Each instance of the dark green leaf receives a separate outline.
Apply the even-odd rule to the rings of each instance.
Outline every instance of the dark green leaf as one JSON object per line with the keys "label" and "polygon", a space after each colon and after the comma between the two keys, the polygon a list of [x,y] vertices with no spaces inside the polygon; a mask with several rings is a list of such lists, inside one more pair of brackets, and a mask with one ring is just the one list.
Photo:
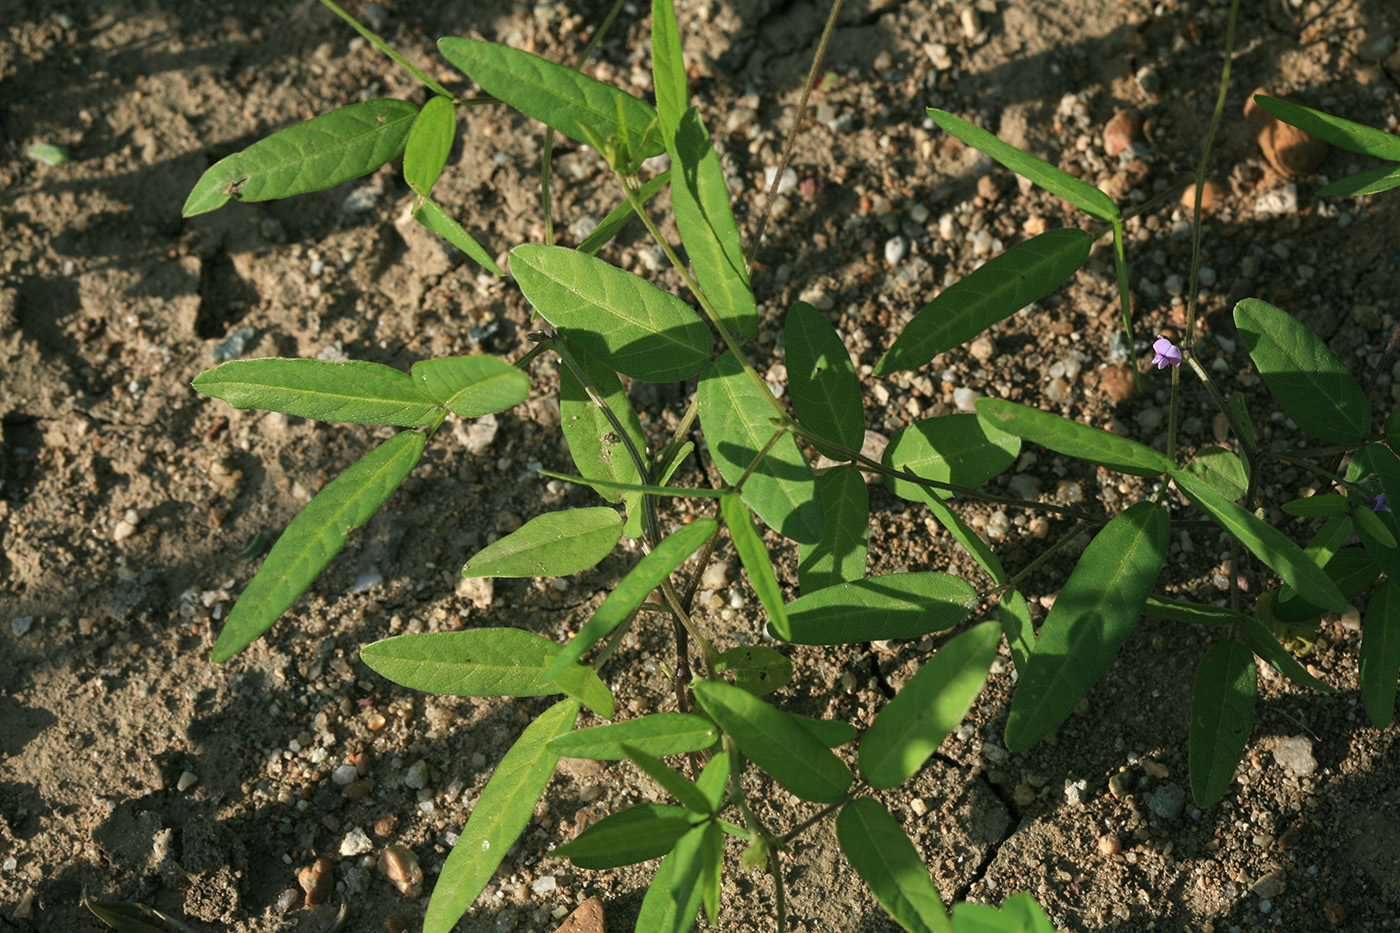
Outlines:
{"label": "dark green leaf", "polygon": [[1400,166],[1384,166],[1379,168],[1359,172],[1328,184],[1317,191],[1316,196],[1361,196],[1379,193],[1400,186]]}
{"label": "dark green leaf", "polygon": [[220,399],[239,409],[258,408],[324,421],[383,424],[411,427],[430,425],[440,416],[440,407],[418,390],[408,373],[373,362],[268,358],[230,361],[197,376],[191,385],[201,393]]}
{"label": "dark green leaf", "polygon": [[1321,494],[1298,499],[1284,503],[1279,507],[1287,514],[1299,516],[1337,516],[1346,514],[1350,508],[1350,504],[1345,496],[1338,494]]}
{"label": "dark green leaf", "polygon": [[412,124],[404,150],[403,174],[405,180],[417,193],[428,196],[446,165],[455,136],[456,124],[455,108],[450,98],[435,95],[426,102]]}
{"label": "dark green leaf", "polygon": [[497,765],[441,871],[433,890],[424,921],[424,933],[449,933],[491,879],[505,855],[523,831],[554,772],[558,756],[549,749],[549,741],[572,728],[580,707],[576,700],[568,699],[555,704],[531,723]]}
{"label": "dark green leaf", "polygon": [[568,576],[593,567],[611,552],[621,537],[622,519],[614,509],[605,506],[562,510],[537,516],[513,532],[477,552],[463,568],[463,577],[514,577]]}
{"label": "dark green leaf", "polygon": [[1400,137],[1363,124],[1353,122],[1281,99],[1257,93],[1253,100],[1271,115],[1335,146],[1356,153],[1373,156],[1391,161],[1400,161]]}
{"label": "dark green leaf", "polygon": [[952,627],[962,621],[977,603],[977,595],[971,584],[951,575],[929,572],[915,572],[880,575],[831,586],[803,596],[789,604],[787,610],[794,643],[812,645],[834,645],[897,638],[915,638]]}
{"label": "dark green leaf", "polygon": [[771,648],[760,646],[740,646],[723,651],[715,660],[713,669],[718,673],[733,673],[735,685],[757,696],[762,696],[781,688],[791,680],[793,669],[792,663],[784,656]]}
{"label": "dark green leaf", "polygon": [[[711,454],[725,482],[736,485],[754,459],[773,436],[778,411],[764,394],[769,391],[756,385],[734,354],[727,351],[702,371],[697,391],[699,413]],[[822,506],[817,497],[815,474],[790,434],[780,438],[744,483],[742,498],[769,527],[799,544],[820,542],[823,526]]]}
{"label": "dark green leaf", "polygon": [[540,635],[514,628],[480,628],[460,631],[401,635],[375,642],[361,649],[361,660],[374,671],[402,686],[439,695],[462,696],[541,696],[563,692],[581,701],[605,719],[615,714],[612,694],[594,671],[574,664],[553,680],[546,680],[543,673],[560,651],[559,645]]}
{"label": "dark green leaf", "polygon": [[279,131],[211,167],[197,183],[182,211],[185,218],[220,207],[229,197],[244,201],[262,201],[330,188],[342,182],[372,172],[400,154],[419,110],[413,105],[401,100],[377,99],[347,106]]}
{"label": "dark green leaf", "polygon": [[1396,545],[1396,538],[1378,512],[1373,511],[1367,506],[1363,504],[1352,509],[1350,514],[1358,530],[1358,534],[1365,533],[1367,537],[1375,542],[1385,549],[1394,549]]}
{"label": "dark green leaf", "polygon": [[[1364,476],[1370,485],[1378,480],[1391,508],[1400,507],[1400,460],[1392,450],[1383,444],[1373,443],[1356,452],[1348,471],[1348,480],[1354,481]],[[1400,579],[1400,548],[1389,546],[1372,534],[1369,523],[1365,527],[1358,525],[1356,531],[1372,560],[1392,579]],[[1375,515],[1391,533],[1391,537],[1400,540],[1400,526],[1393,511],[1386,510]]]}
{"label": "dark green leaf", "polygon": [[[560,366],[560,419],[571,457],[581,475],[590,479],[604,479],[634,484],[643,482],[632,457],[610,421],[569,366]],[[638,417],[620,380],[612,368],[599,362],[578,348],[570,348],[570,353],[597,395],[606,404],[621,424],[636,450],[645,457],[646,440]],[[594,486],[601,496],[615,502],[622,498],[622,492],[601,486]],[[629,502],[628,516],[640,511],[640,495]]]}
{"label": "dark green leaf", "polygon": [[1247,298],[1235,305],[1234,317],[1241,339],[1269,389],[1285,413],[1303,430],[1325,441],[1337,443],[1353,443],[1364,438],[1371,428],[1370,407],[1362,390],[1345,366],[1320,338],[1290,314],[1259,299]]}
{"label": "dark green leaf", "polygon": [[[591,256],[612,240],[635,214],[629,201],[624,201],[609,213],[579,245],[577,251]],[[666,170],[643,184],[638,194],[638,200],[645,205],[663,188],[669,184],[670,171]]]}
{"label": "dark green leaf", "polygon": [[1387,580],[1376,590],[1367,608],[1363,623],[1359,662],[1359,679],[1363,705],[1372,724],[1378,729],[1386,729],[1393,721],[1397,691],[1397,680],[1400,676],[1400,590],[1395,583]]}
{"label": "dark green leaf", "polygon": [[1142,614],[1148,618],[1214,627],[1231,625],[1247,617],[1226,608],[1163,597],[1154,594],[1148,597]]}
{"label": "dark green leaf", "polygon": [[941,292],[906,325],[873,370],[876,377],[919,368],[950,349],[962,345],[988,328],[1054,291],[1086,262],[1093,239],[1086,231],[1070,228],[1046,232],[1016,245],[992,259]]}
{"label": "dark green leaf", "polygon": [[835,748],[848,743],[856,738],[857,732],[855,727],[847,722],[839,720],[820,720],[795,714],[790,713],[786,715],[805,729],[827,748]]}
{"label": "dark green leaf", "polygon": [[798,581],[802,593],[807,594],[828,586],[859,579],[865,575],[867,559],[867,543],[870,520],[869,493],[862,475],[856,467],[848,464],[829,469],[817,478],[817,493],[823,509],[823,530],[821,538],[816,544],[800,544],[798,548]]}
{"label": "dark green leaf", "polygon": [[1022,151],[980,128],[947,112],[931,108],[927,112],[930,118],[943,129],[974,148],[992,157],[1012,171],[1027,178],[1039,186],[1076,206],[1102,222],[1110,222],[1119,216],[1119,210],[1111,198],[1096,187],[1071,176],[1045,161]]}
{"label": "dark green leaf", "polygon": [[731,493],[721,497],[721,513],[747,576],[769,617],[769,627],[776,637],[789,641],[790,629],[781,589],[767,551],[749,516],[748,508],[739,496]]}
{"label": "dark green leaf", "polygon": [[157,913],[153,909],[135,903],[111,902],[102,903],[83,900],[82,905],[109,927],[121,933],[168,933],[165,928],[146,922],[146,918],[151,917]]}
{"label": "dark green leaf", "polygon": [[785,359],[793,408],[799,423],[826,439],[853,451],[861,451],[864,442],[865,430],[860,386],[855,367],[845,343],[823,314],[809,304],[799,301],[793,305],[787,316],[784,327]]}
{"label": "dark green leaf", "polygon": [[497,275],[504,275],[503,271],[488,252],[455,220],[430,198],[420,197],[411,215],[427,229],[443,238],[466,254],[480,265]]}
{"label": "dark green leaf", "polygon": [[801,724],[742,689],[720,682],[697,682],[693,688],[698,702],[733,740],[742,752],[788,791],[806,800],[828,803],[840,800],[851,784],[851,774],[842,762]]}
{"label": "dark green leaf", "polygon": [[1227,399],[1227,405],[1244,432],[1246,436],[1243,440],[1251,447],[1257,444],[1257,439],[1253,421],[1250,415],[1244,395],[1240,393],[1233,393]]}
{"label": "dark green leaf", "polygon": [[1024,672],[1029,656],[1033,649],[1035,635],[1028,604],[1024,596],[1017,590],[1008,590],[1001,596],[1000,619],[1002,629],[1007,641],[1015,669],[1019,674]]}
{"label": "dark green leaf", "polygon": [[652,30],[651,34],[653,79],[657,101],[657,111],[663,134],[668,138],[674,134],[682,116],[688,108],[688,85],[680,32],[672,0],[652,0]]}
{"label": "dark green leaf", "polygon": [[1187,471],[1197,476],[1228,500],[1234,501],[1242,498],[1247,492],[1248,476],[1245,464],[1236,454],[1222,447],[1212,446],[1201,449],[1186,467]]}
{"label": "dark green leaf", "polygon": [[1207,652],[1198,669],[1192,696],[1189,737],[1189,765],[1192,796],[1197,806],[1204,809],[1216,803],[1227,790],[1242,756],[1252,726],[1257,678],[1252,651],[1240,643],[1229,641],[1215,644]]}
{"label": "dark green leaf", "polygon": [[1054,731],[1073,710],[1107,668],[1115,652],[1135,627],[1165,558],[1169,539],[1169,520],[1165,510],[1149,502],[1141,502],[1115,516],[1088,545],[1047,616],[1016,688],[1008,718],[1005,738],[1007,750],[1020,751]]}
{"label": "dark green leaf", "polygon": [[562,757],[603,760],[621,760],[629,757],[622,746],[639,749],[653,756],[666,756],[701,750],[714,745],[718,738],[718,733],[713,723],[703,717],[676,712],[654,714],[622,722],[573,731],[554,740],[551,747]]}
{"label": "dark green leaf", "polygon": [[272,548],[256,575],[239,597],[212,651],[212,662],[220,663],[242,650],[268,628],[288,609],[346,542],[350,531],[364,524],[402,482],[419,460],[427,441],[424,434],[403,431],[384,442],[325,486],[295,517]]}
{"label": "dark green leaf", "polygon": [[[1350,600],[1360,595],[1372,586],[1381,572],[1362,547],[1338,549],[1324,567],[1324,572],[1334,583],[1345,599]],[[1273,607],[1273,618],[1285,622],[1298,622],[1321,615],[1323,609],[1296,595],[1287,599],[1281,591]]]}
{"label": "dark green leaf", "polygon": [[714,342],[710,330],[683,301],[644,280],[596,258],[562,247],[525,244],[510,251],[511,271],[529,302],[550,322],[592,356],[639,380],[670,383],[695,375],[708,360]]}
{"label": "dark green leaf", "polygon": [[[702,891],[698,885],[691,883],[684,889],[685,903],[678,905],[672,898],[672,885],[677,882],[677,866],[681,861],[674,850],[661,863],[645,896],[634,929],[636,933],[686,933],[693,928],[697,914],[701,907]],[[700,840],[698,834],[693,843],[697,848]],[[686,864],[685,871],[692,870],[693,864]],[[700,833],[699,828],[690,832]],[[686,855],[685,859],[690,860],[692,856]]]}
{"label": "dark green leaf", "polygon": [[625,120],[628,144],[632,154],[647,157],[659,155],[663,148],[657,140],[643,147],[645,130],[658,115],[648,104],[622,90],[525,51],[490,42],[454,37],[438,39],[438,49],[449,62],[472,78],[486,93],[578,142],[592,144],[590,135],[607,139],[617,136],[619,108]]}
{"label": "dark green leaf", "polygon": [[1240,638],[1250,650],[1274,667],[1279,673],[1301,686],[1333,694],[1334,688],[1310,674],[1277,639],[1264,623],[1252,617],[1242,617],[1236,624],[1236,631]]}
{"label": "dark green leaf", "polygon": [[[896,432],[885,451],[883,462],[894,469],[909,472],[920,478],[967,487],[976,487],[1009,468],[1020,454],[1021,444],[1018,438],[1001,430],[990,420],[969,413],[940,416],[915,423]],[[920,502],[930,492],[943,498],[951,494],[887,476],[886,484],[899,497]]]}
{"label": "dark green leaf", "polygon": [[424,395],[441,404],[460,417],[471,418],[502,411],[522,402],[528,397],[531,381],[526,373],[503,360],[488,354],[421,361],[412,365],[411,376]]}
{"label": "dark green leaf", "polygon": [[964,550],[968,553],[997,585],[1006,584],[1009,578],[999,560],[986,542],[957,515],[935,490],[916,486],[906,481],[901,481],[902,485],[921,490],[910,495],[922,495],[922,501],[933,515],[937,522],[949,532]]}
{"label": "dark green leaf", "polygon": [[611,814],[586,829],[573,840],[553,850],[550,855],[569,858],[576,867],[592,870],[602,870],[624,866],[665,856],[691,827],[691,816],[685,809],[654,803],[644,803]]}
{"label": "dark green leaf", "polygon": [[1145,477],[1156,477],[1173,468],[1175,463],[1161,453],[1129,439],[1120,437],[1107,431],[1078,423],[1054,414],[1001,399],[981,398],[975,403],[981,417],[1001,430],[1065,455],[1079,458],[1122,473]]}
{"label": "dark green leaf", "polygon": [[703,814],[709,812],[709,800],[697,787],[677,771],[668,766],[658,758],[632,746],[624,746],[625,756],[651,777],[686,808],[694,812]]}
{"label": "dark green leaf", "polygon": [[916,933],[951,933],[952,929],[935,885],[917,851],[896,820],[880,803],[870,798],[860,798],[845,804],[837,818],[836,829],[839,846],[847,859],[884,909],[906,930]]}
{"label": "dark green leaf", "polygon": [[858,769],[873,789],[880,790],[896,786],[913,777],[964,717],[986,681],[1001,638],[1001,630],[997,622],[984,622],[958,635],[938,650],[881,710],[860,743]]}

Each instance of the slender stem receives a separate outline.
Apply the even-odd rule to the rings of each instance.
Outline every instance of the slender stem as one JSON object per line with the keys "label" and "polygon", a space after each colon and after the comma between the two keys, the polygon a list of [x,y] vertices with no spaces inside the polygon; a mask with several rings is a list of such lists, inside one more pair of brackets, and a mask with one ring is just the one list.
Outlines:
{"label": "slender stem", "polygon": [[723,526],[718,524],[706,542],[700,553],[696,569],[689,579],[686,589],[681,601],[683,607],[688,613],[691,608],[703,574],[717,546]]}
{"label": "slender stem", "polygon": [[590,665],[595,671],[600,671],[603,666],[622,641],[625,636],[629,631],[637,615],[641,611],[642,605],[630,613],[624,620],[610,635],[604,646],[593,660]]}
{"label": "slender stem", "polygon": [[658,479],[670,469],[672,460],[683,443],[683,439],[690,431],[698,414],[698,393],[692,397],[690,402],[671,438],[656,457]]}
{"label": "slender stem", "polygon": [[1262,459],[1271,459],[1288,463],[1325,478],[1331,483],[1342,489],[1349,489],[1352,484],[1348,483],[1343,476],[1312,463],[1304,457],[1295,455],[1280,451],[1265,453]]}
{"label": "slender stem", "polygon": [[[1183,359],[1203,383],[1217,408],[1224,414],[1248,459],[1252,465],[1258,460],[1258,451],[1250,441],[1242,426],[1238,421],[1233,410],[1214,384],[1199,360],[1191,351],[1183,349]],[[1174,375],[1177,368],[1173,368]]]}
{"label": "slender stem", "polygon": [[779,425],[764,446],[754,457],[739,479],[734,485],[736,489],[741,489],[743,485],[761,463],[775,444],[788,433],[786,427]]}
{"label": "slender stem", "polygon": [[1042,565],[1087,529],[1087,525],[1079,524],[1071,529],[1007,581],[1004,585],[997,587],[986,595],[991,596],[991,592],[1002,591],[1014,588],[1018,585],[1020,581]]}
{"label": "slender stem", "polygon": [[688,633],[696,642],[700,648],[706,664],[707,674],[712,674],[713,663],[718,654],[710,641],[701,633],[691,617],[682,604],[679,597],[669,579],[661,584],[663,594],[672,611]]}
{"label": "slender stem", "polygon": [[840,800],[829,804],[817,813],[804,821],[781,837],[779,841],[784,847],[817,823],[849,802],[851,798],[844,795]]}
{"label": "slender stem", "polygon": [[457,102],[456,98],[439,83],[428,76],[420,69],[409,62],[377,35],[363,25],[331,0],[319,0],[322,4],[345,21],[362,36],[378,48],[392,60],[406,69],[431,90],[438,94],[452,99]]}
{"label": "slender stem", "polygon": [[785,890],[780,857],[780,850],[775,846],[769,852],[770,870],[774,881],[775,889],[776,929],[777,933],[786,933],[786,913]]}
{"label": "slender stem", "polygon": [[[1114,257],[1117,284],[1123,328],[1131,351],[1133,343],[1131,291],[1125,244],[1125,228],[1121,216],[1112,220]],[[1135,388],[1141,389],[1141,375],[1135,365],[1132,369]],[[1169,458],[1172,452],[1168,451]]]}
{"label": "slender stem", "polygon": [[782,176],[788,165],[806,110],[811,92],[815,85],[822,62],[844,0],[835,0],[830,11],[799,100],[798,106],[772,184],[768,185],[764,207],[747,256],[746,271],[751,274],[756,255],[775,201]]}

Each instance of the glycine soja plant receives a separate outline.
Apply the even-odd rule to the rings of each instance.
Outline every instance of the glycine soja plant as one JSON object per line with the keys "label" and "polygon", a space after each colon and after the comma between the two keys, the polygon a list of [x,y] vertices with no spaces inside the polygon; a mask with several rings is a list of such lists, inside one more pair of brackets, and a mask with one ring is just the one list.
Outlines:
{"label": "glycine soja plant", "polygon": [[[1298,684],[1329,691],[1282,644],[1369,591],[1360,658],[1362,696],[1373,723],[1392,719],[1400,659],[1399,527],[1384,501],[1400,501],[1397,415],[1375,431],[1369,397],[1328,347],[1287,312],[1252,298],[1234,308],[1239,333],[1273,398],[1298,427],[1327,446],[1274,452],[1257,441],[1243,395],[1222,396],[1190,351],[1194,298],[1182,347],[1159,338],[1154,361],[1173,378],[1166,452],[1022,403],[984,397],[975,411],[925,419],[896,433],[879,462],[863,455],[863,388],[840,333],[811,305],[794,303],[782,324],[791,411],[770,390],[745,350],[761,325],[720,162],[689,94],[672,0],[653,2],[654,105],[569,68],[499,43],[444,37],[438,50],[492,98],[601,153],[617,183],[618,207],[576,248],[524,242],[509,250],[509,272],[542,321],[535,346],[513,364],[490,355],[423,360],[406,373],[377,363],[287,359],[233,360],[198,376],[194,388],[232,404],[316,419],[404,427],[326,485],[286,528],[234,607],[212,651],[215,663],[236,655],[285,613],[347,540],[405,480],[448,415],[468,419],[508,409],[528,398],[528,366],[544,352],[559,358],[561,424],[579,477],[540,471],[592,487],[605,504],[540,514],[466,560],[465,577],[563,577],[595,566],[627,536],[644,552],[567,645],[515,627],[394,636],[362,647],[363,662],[406,687],[446,695],[566,696],[535,718],[498,763],[438,878],[427,912],[426,930],[447,932],[474,902],[529,819],[561,756],[633,761],[676,801],[635,805],[603,819],[553,852],[585,869],[606,869],[664,857],[641,907],[638,931],[687,931],[701,910],[718,922],[724,835],[745,840],[744,867],[766,867],[776,884],[776,929],[786,928],[781,857],[796,834],[832,815],[841,850],[882,906],[909,931],[1052,929],[1028,895],[1013,895],[1000,908],[958,903],[949,916],[911,840],[874,794],[910,781],[972,706],[1004,639],[1018,676],[1003,739],[1013,753],[1051,734],[1079,704],[1142,616],[1215,629],[1192,694],[1188,761],[1192,794],[1202,808],[1224,796],[1251,732],[1258,657]],[[353,104],[280,131],[208,168],[188,198],[183,215],[327,188],[401,158],[416,220],[495,274],[504,272],[431,194],[451,151],[462,100],[410,64],[328,0],[322,0],[432,91],[423,107],[388,98]],[[872,377],[918,369],[1055,290],[1085,262],[1096,236],[1112,235],[1124,326],[1131,337],[1123,212],[1107,194],[946,111],[929,110],[933,123],[1089,215],[1098,228],[1051,230],[1011,247],[935,297],[893,339]],[[1000,613],[950,636],[861,732],[845,722],[811,720],[781,709],[793,663],[772,644],[720,645],[691,610],[699,574],[726,535],[780,645],[832,646],[951,632],[992,602]],[[1232,572],[1229,607],[1162,595],[1172,511],[1190,504],[1280,580],[1244,606]],[[1016,463],[1024,442],[1152,483],[1153,495],[1111,516],[988,494],[976,488]],[[922,505],[980,567],[979,583],[931,570],[867,575],[869,497],[860,471],[879,472],[895,495]],[[626,631],[655,623],[675,633],[675,710],[576,730],[581,707],[614,720],[613,694],[600,675]],[[1072,527],[1014,575],[953,507],[952,496],[1059,513]],[[1205,447],[1181,463],[1175,445],[1180,365],[1194,371],[1232,428],[1233,445]],[[595,255],[633,218],[640,219],[672,263],[696,306]],[[1310,472],[1331,490],[1281,506],[1317,526],[1304,547],[1260,516],[1261,473],[1281,462]],[[1263,109],[1343,148],[1400,163],[1397,137],[1273,98],[1259,97]],[[651,450],[622,379],[697,385],[672,438]],[[768,829],[749,806],[741,779],[751,765],[821,812],[786,832]],[[1068,541],[1092,535],[1037,632],[1021,582]],[[788,599],[752,517],[798,546],[796,598]],[[706,454],[724,483],[708,490],[668,485],[679,464]],[[1400,183],[1394,167],[1335,182],[1320,194],[1369,194]],[[658,230],[648,204],[667,188],[688,265]],[[700,516],[665,536],[662,503],[688,497]],[[642,162],[665,153],[671,167],[644,181]],[[839,464],[814,470],[814,450]]]}

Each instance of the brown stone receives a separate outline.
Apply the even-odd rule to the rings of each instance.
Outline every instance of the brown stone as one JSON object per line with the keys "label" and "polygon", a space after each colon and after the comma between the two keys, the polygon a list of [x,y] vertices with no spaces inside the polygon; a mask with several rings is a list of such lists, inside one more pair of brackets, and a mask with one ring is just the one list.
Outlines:
{"label": "brown stone", "polygon": [[1144,121],[1144,114],[1135,108],[1127,108],[1116,112],[1104,127],[1103,134],[1104,148],[1106,155],[1113,159],[1135,142],[1141,139]]}
{"label": "brown stone", "polygon": [[1099,371],[1099,388],[1111,403],[1115,404],[1125,401],[1134,393],[1134,382],[1132,372],[1127,366],[1108,366]]}
{"label": "brown stone", "polygon": [[591,897],[585,901],[567,917],[553,933],[605,933],[604,913],[602,902],[596,897]]}
{"label": "brown stone", "polygon": [[[1294,176],[1310,174],[1319,166],[1328,154],[1329,148],[1327,143],[1291,125],[1278,120],[1257,104],[1252,93],[1245,108],[1245,116],[1266,159],[1281,174]],[[1262,88],[1256,90],[1254,94],[1270,94]]]}
{"label": "brown stone", "polygon": [[[1217,181],[1207,180],[1204,184],[1202,189],[1201,204],[1203,213],[1209,213],[1217,210],[1223,205],[1226,195],[1226,187]],[[1189,211],[1193,211],[1196,192],[1195,185],[1190,185],[1183,192],[1181,199],[1182,206]]]}

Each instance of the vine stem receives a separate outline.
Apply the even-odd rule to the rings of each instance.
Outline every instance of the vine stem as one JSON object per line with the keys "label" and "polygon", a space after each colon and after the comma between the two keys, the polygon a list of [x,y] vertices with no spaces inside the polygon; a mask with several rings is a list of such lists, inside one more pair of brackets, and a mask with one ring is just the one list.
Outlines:
{"label": "vine stem", "polygon": [[346,22],[362,36],[392,60],[406,69],[426,86],[437,94],[451,99],[456,103],[463,103],[438,82],[434,80],[416,66],[409,62],[376,34],[360,23],[352,16],[331,0],[319,0],[323,5]]}

